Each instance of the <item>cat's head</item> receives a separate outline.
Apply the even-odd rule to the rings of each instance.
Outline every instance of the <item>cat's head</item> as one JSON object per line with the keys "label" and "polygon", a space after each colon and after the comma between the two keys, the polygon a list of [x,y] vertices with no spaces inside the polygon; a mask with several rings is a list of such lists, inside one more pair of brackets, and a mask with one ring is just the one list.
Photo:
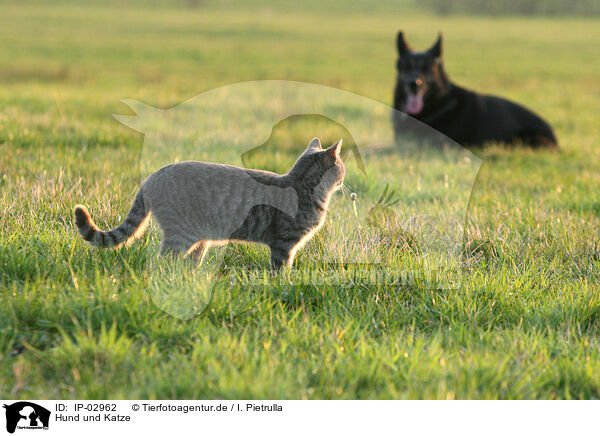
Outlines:
{"label": "cat's head", "polygon": [[308,145],[307,149],[302,153],[288,174],[299,182],[308,187],[309,186],[315,187],[319,185],[323,186],[326,190],[331,191],[338,189],[342,186],[345,173],[344,163],[340,157],[340,153],[342,145],[342,139],[328,148],[323,149],[319,138],[314,138]]}

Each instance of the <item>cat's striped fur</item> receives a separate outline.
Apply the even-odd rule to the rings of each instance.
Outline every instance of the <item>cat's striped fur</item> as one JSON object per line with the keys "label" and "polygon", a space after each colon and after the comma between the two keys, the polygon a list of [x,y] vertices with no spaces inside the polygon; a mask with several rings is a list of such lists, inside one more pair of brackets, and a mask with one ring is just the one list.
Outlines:
{"label": "cat's striped fur", "polygon": [[131,208],[125,220],[117,227],[109,231],[103,231],[99,230],[93,221],[86,207],[81,205],[75,206],[75,221],[79,231],[84,240],[95,246],[104,247],[113,247],[119,245],[136,236],[136,234],[141,235],[145,230],[149,217],[149,211],[146,210],[142,190],[140,190],[137,195]]}
{"label": "cat's striped fur", "polygon": [[264,171],[252,170],[225,165],[189,161],[166,166],[152,174],[142,185],[126,218],[121,225],[109,231],[102,231],[97,228],[86,208],[80,205],[75,208],[76,225],[83,239],[97,247],[113,247],[124,243],[143,233],[151,212],[156,219],[163,233],[161,253],[188,254],[201,261],[208,247],[212,244],[234,240],[263,243],[271,249],[271,264],[274,269],[291,266],[296,250],[313,235],[323,223],[331,194],[342,185],[345,169],[340,157],[341,140],[326,150],[322,149],[320,141],[315,137],[287,174],[280,175]]}

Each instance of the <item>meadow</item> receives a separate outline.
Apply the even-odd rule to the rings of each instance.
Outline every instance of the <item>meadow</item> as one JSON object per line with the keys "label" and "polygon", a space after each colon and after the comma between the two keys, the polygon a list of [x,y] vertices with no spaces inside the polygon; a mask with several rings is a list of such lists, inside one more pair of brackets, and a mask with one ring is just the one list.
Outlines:
{"label": "meadow", "polygon": [[[600,111],[600,19],[582,17],[494,17],[458,15],[440,17],[403,3],[381,2],[372,11],[366,2],[347,9],[328,2],[266,7],[257,2],[198,3],[156,2],[152,8],[133,2],[108,2],[108,6],[10,1],[0,4],[0,371],[0,398],[102,398],[477,399],[590,399],[600,397],[600,296],[597,289],[600,278],[600,131],[597,124]],[[480,91],[505,96],[534,109],[553,125],[560,144],[560,152],[491,146],[478,152],[483,161],[468,202],[467,225],[460,245],[466,273],[459,289],[434,289],[416,284],[366,283],[348,278],[325,284],[268,279],[249,287],[242,280],[216,288],[205,311],[185,321],[172,316],[155,306],[146,288],[147,262],[155,253],[157,229],[130,247],[105,252],[90,250],[75,234],[73,205],[87,203],[100,228],[119,224],[139,186],[143,135],[118,123],[111,114],[133,114],[120,100],[130,97],[164,109],[219,86],[251,80],[276,79],[315,83],[343,89],[390,105],[395,76],[395,33],[402,28],[415,48],[427,48],[443,30],[446,70],[453,81]],[[339,196],[340,213],[331,215],[323,231],[299,253],[295,266],[299,273],[328,274],[329,265],[312,261],[323,247],[336,241],[336,227],[354,225],[351,206]],[[266,249],[232,246],[227,249],[226,262],[242,270],[262,271],[269,265]],[[295,127],[284,138],[300,143],[320,134]],[[400,265],[411,261],[413,253],[406,249],[392,260]],[[325,125],[325,140],[337,140],[339,131]],[[226,149],[212,159],[226,158]]]}

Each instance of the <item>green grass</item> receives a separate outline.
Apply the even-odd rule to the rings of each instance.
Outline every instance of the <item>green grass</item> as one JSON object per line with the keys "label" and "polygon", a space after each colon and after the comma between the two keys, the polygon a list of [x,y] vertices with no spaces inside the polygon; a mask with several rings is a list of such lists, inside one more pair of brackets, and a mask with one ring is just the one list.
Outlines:
{"label": "green grass", "polygon": [[[600,311],[599,280],[600,146],[600,74],[596,60],[600,47],[600,21],[586,18],[530,18],[438,17],[386,4],[372,13],[324,6],[290,12],[277,8],[240,6],[188,8],[163,4],[158,12],[137,5],[101,7],[8,2],[0,6],[0,352],[0,398],[392,398],[598,398]],[[401,27],[417,49],[430,45],[439,29],[445,33],[446,70],[456,82],[485,92],[501,94],[534,108],[554,126],[561,145],[561,153],[489,147],[469,202],[464,248],[467,273],[460,289],[439,290],[393,283],[369,284],[347,277],[336,285],[270,281],[250,287],[241,279],[228,286],[218,286],[205,313],[183,322],[155,307],[145,287],[150,273],[146,265],[155,253],[156,230],[131,247],[106,252],[92,251],[76,237],[71,217],[74,204],[87,203],[101,228],[117,224],[126,211],[139,184],[138,166],[144,136],[112,120],[112,113],[131,113],[119,100],[131,97],[159,107],[169,107],[223,84],[260,79],[298,80],[337,87],[390,104],[394,79],[394,35]],[[322,232],[297,256],[298,273],[330,274],[327,264],[312,261],[324,245],[341,243],[335,232],[353,225],[353,216],[340,194],[334,201],[341,212],[332,214]],[[269,264],[265,248],[235,246],[227,249],[228,264],[260,273]],[[415,254],[403,251],[391,260],[393,267],[410,263]],[[288,134],[297,141],[316,134],[295,129]],[[333,128],[325,136],[339,133]]]}

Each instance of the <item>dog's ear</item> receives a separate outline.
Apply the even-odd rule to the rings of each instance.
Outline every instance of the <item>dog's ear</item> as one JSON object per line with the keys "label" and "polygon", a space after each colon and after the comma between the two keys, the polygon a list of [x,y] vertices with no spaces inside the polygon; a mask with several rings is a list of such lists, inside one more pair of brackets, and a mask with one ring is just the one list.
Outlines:
{"label": "dog's ear", "polygon": [[442,36],[441,32],[440,32],[437,39],[435,43],[427,52],[436,58],[440,58],[442,54]]}
{"label": "dog's ear", "polygon": [[397,35],[397,43],[398,55],[403,56],[409,52],[410,52],[410,48],[406,42],[402,31],[399,31]]}

